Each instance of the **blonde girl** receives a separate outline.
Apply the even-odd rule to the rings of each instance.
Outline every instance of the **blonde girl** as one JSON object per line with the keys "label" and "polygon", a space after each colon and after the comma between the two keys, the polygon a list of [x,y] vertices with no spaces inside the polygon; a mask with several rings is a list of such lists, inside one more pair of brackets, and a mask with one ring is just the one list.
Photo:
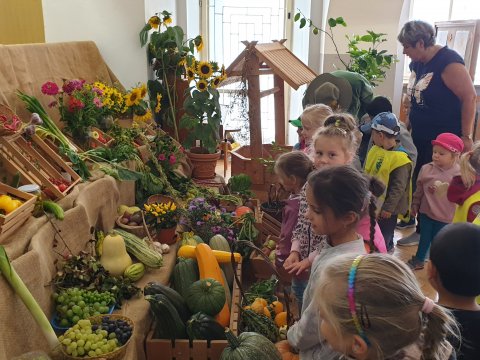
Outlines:
{"label": "blonde girl", "polygon": [[288,330],[287,338],[290,345],[300,350],[300,358],[305,359],[319,359],[326,360],[330,359],[331,351],[319,342],[319,323],[318,314],[312,301],[316,286],[316,282],[321,273],[326,260],[337,255],[347,253],[361,254],[366,252],[363,239],[356,231],[357,225],[363,213],[370,209],[370,213],[375,214],[375,200],[371,192],[383,191],[384,187],[374,178],[367,177],[348,165],[324,167],[314,172],[309,176],[306,188],[306,195],[308,207],[305,216],[311,225],[311,233],[321,237],[318,254],[315,258],[311,268],[311,274],[304,295],[301,319]]}
{"label": "blonde girl", "polygon": [[448,311],[424,296],[411,270],[400,260],[395,257],[384,254],[354,255],[345,254],[329,260],[323,269],[318,281],[314,299],[320,318],[320,337],[334,350],[348,357],[364,360],[401,359],[445,360],[455,356],[451,346],[445,339],[449,336],[457,337],[458,329],[454,319]]}
{"label": "blonde girl", "polygon": [[332,115],[333,115],[333,110],[329,106],[322,104],[315,104],[306,107],[300,117],[302,125],[302,135],[305,140],[306,145],[306,149],[309,149],[314,134],[317,130],[323,126],[325,119]]}
{"label": "blonde girl", "polygon": [[480,142],[475,142],[471,151],[462,154],[460,161],[460,176],[455,176],[450,183],[447,193],[447,197],[449,201],[457,204],[454,217],[452,222],[472,222],[480,225],[480,221],[477,217],[480,213]]}

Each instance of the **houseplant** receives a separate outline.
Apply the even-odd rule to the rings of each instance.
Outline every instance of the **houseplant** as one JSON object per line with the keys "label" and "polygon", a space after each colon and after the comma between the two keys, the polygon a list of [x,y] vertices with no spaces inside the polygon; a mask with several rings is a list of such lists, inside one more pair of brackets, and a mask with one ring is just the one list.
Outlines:
{"label": "houseplant", "polygon": [[149,227],[154,233],[156,236],[158,241],[162,243],[171,244],[175,242],[176,238],[175,234],[180,215],[180,208],[178,208],[174,202],[170,201],[165,203],[158,203],[146,204],[144,205],[145,215],[145,220]]}

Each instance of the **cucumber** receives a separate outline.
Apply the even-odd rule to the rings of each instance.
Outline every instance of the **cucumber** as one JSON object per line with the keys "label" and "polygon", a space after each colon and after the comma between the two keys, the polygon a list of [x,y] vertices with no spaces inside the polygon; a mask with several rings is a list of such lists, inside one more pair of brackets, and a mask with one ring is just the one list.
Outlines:
{"label": "cucumber", "polygon": [[64,211],[62,207],[56,203],[52,201],[48,200],[44,200],[43,202],[42,200],[42,207],[45,212],[52,213],[55,217],[55,218],[59,220],[63,220],[64,218]]}
{"label": "cucumber", "polygon": [[173,340],[178,339],[186,339],[186,330],[185,325],[181,319],[176,309],[164,294],[156,294],[154,295],[148,295],[144,297],[150,303],[151,309],[156,320],[155,337],[162,339],[169,339]]}

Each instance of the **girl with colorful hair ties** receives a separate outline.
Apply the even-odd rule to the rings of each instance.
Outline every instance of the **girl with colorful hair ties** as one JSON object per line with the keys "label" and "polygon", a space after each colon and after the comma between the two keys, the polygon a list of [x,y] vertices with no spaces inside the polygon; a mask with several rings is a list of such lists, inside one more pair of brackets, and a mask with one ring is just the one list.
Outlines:
{"label": "girl with colorful hair ties", "polygon": [[[306,187],[306,198],[308,206],[305,216],[309,222],[313,233],[321,238],[318,248],[318,253],[313,262],[307,286],[303,295],[303,304],[301,318],[288,330],[287,337],[289,345],[300,350],[300,359],[318,359],[327,360],[336,358],[336,354],[329,348],[323,347],[319,340],[319,325],[318,312],[312,300],[316,287],[317,280],[321,273],[326,260],[337,255],[347,253],[361,254],[366,252],[363,237],[357,233],[357,224],[368,207],[374,206],[375,202],[371,202],[372,190],[378,187],[384,188],[375,178],[368,178],[350,166],[343,165],[325,167],[312,173],[308,179]],[[370,213],[375,213],[374,208]]]}
{"label": "girl with colorful hair ties", "polygon": [[323,346],[331,348],[346,357],[362,360],[393,359],[397,360],[412,359],[439,360],[456,359],[455,352],[446,337],[458,337],[458,328],[454,319],[448,311],[423,294],[412,271],[400,260],[388,254],[375,254],[363,255],[345,254],[329,260],[323,269],[318,281],[314,300],[320,319],[320,334]]}

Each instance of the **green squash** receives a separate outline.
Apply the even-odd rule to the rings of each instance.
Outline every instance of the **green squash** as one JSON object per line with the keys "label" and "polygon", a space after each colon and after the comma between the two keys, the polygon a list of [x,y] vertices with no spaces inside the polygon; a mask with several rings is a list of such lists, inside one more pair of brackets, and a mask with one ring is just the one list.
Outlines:
{"label": "green squash", "polygon": [[203,313],[196,313],[187,321],[186,328],[190,340],[225,340],[225,334],[224,327],[222,326],[212,317]]}
{"label": "green squash", "polygon": [[189,288],[185,299],[188,307],[192,313],[202,312],[208,315],[213,316],[217,315],[223,308],[226,300],[224,288],[222,284],[214,279],[206,278],[194,282]]}
{"label": "green squash", "polygon": [[225,334],[229,345],[224,349],[220,357],[220,360],[280,360],[282,359],[281,355],[272,342],[262,335],[252,332],[243,332],[237,338],[227,327]]}
{"label": "green squash", "polygon": [[172,288],[175,290],[184,298],[186,297],[188,290],[193,283],[199,279],[199,272],[197,262],[195,259],[185,258],[179,257],[175,266],[172,273],[171,284]]}

